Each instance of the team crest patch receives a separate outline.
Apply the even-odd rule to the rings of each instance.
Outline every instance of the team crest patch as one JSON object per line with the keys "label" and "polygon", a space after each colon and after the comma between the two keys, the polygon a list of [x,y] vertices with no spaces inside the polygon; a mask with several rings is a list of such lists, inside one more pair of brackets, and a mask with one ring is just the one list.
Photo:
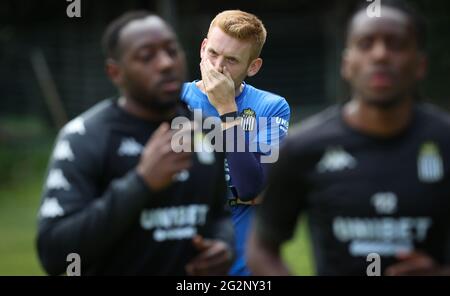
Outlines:
{"label": "team crest patch", "polygon": [[255,111],[250,108],[247,108],[242,111],[241,115],[240,115],[242,119],[241,124],[244,131],[253,131],[255,127],[256,123],[256,115]]}
{"label": "team crest patch", "polygon": [[443,161],[437,144],[433,142],[425,142],[421,147],[419,151],[418,160],[418,177],[421,182],[428,183],[434,183],[440,181],[444,177]]}

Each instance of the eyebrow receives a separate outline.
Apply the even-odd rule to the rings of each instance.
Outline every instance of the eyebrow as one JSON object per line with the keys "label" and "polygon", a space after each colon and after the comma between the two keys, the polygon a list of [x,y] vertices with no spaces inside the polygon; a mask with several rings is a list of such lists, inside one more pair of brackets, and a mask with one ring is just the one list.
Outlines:
{"label": "eyebrow", "polygon": [[[225,58],[229,59],[233,59],[237,61],[239,61],[239,58],[235,57],[237,56],[225,55]],[[212,48],[208,48],[208,52],[215,53],[213,54],[218,54],[218,52]]]}
{"label": "eyebrow", "polygon": [[149,40],[146,41],[141,44],[138,44],[135,48],[134,46],[134,50],[138,51],[144,49],[149,48],[153,48],[161,46],[159,45],[165,46],[174,44],[175,46],[177,43],[177,41],[173,39],[165,39],[167,40],[163,40],[160,42],[153,42]]}

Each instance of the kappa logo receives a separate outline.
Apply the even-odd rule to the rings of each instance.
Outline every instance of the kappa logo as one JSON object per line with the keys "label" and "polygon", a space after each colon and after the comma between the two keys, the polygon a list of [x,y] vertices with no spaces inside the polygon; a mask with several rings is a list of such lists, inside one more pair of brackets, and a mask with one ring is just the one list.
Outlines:
{"label": "kappa logo", "polygon": [[131,156],[131,157],[135,156],[139,156],[142,153],[143,147],[144,149],[143,145],[138,142],[133,138],[123,138],[120,146],[118,150],[118,155],[121,156]]}
{"label": "kappa logo", "polygon": [[69,134],[75,134],[84,135],[86,132],[84,121],[85,120],[81,117],[78,117],[74,119],[67,124],[64,129],[64,133]]}
{"label": "kappa logo", "polygon": [[240,116],[242,117],[241,125],[244,131],[253,131],[256,125],[256,112],[250,108],[248,108],[243,110]]}
{"label": "kappa logo", "polygon": [[74,161],[75,159],[73,152],[70,145],[69,141],[65,140],[61,140],[63,141],[58,142],[55,148],[53,156],[55,160],[64,161],[64,160],[69,161]]}
{"label": "kappa logo", "polygon": [[71,186],[64,175],[62,170],[60,169],[52,169],[49,173],[48,178],[46,184],[48,190],[53,189],[58,190],[62,189],[67,191],[71,189]]}
{"label": "kappa logo", "polygon": [[423,144],[420,149],[418,157],[417,167],[418,171],[418,177],[421,182],[426,183],[434,183],[442,180],[444,176],[443,160],[442,159],[438,145],[435,143],[430,141]]}
{"label": "kappa logo", "polygon": [[352,169],[356,167],[357,162],[355,158],[347,152],[341,147],[331,147],[326,150],[324,155],[317,165],[316,169],[320,173],[341,171],[347,169]]}
{"label": "kappa logo", "polygon": [[62,216],[64,215],[64,211],[62,207],[60,205],[57,198],[51,197],[53,198],[45,198],[45,199],[40,209],[39,213],[42,218],[53,218],[57,217]]}

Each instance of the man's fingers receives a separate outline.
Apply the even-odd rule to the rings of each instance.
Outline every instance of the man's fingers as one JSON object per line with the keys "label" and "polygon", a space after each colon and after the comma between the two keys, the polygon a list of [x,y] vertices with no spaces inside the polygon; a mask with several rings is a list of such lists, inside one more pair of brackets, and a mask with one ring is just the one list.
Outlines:
{"label": "man's fingers", "polygon": [[147,144],[148,144],[154,140],[159,138],[163,135],[167,133],[168,130],[170,130],[170,126],[167,122],[163,122],[155,131],[152,135],[147,142]]}
{"label": "man's fingers", "polygon": [[399,252],[396,256],[397,259],[400,260],[408,260],[425,257],[427,257],[429,256],[420,252],[414,251],[412,252]]}
{"label": "man's fingers", "polygon": [[200,66],[201,73],[202,77],[203,85],[204,83],[204,87],[206,90],[206,87],[210,85],[211,81],[211,79],[208,66],[206,61],[208,61],[209,60],[205,59],[201,61]]}
{"label": "man's fingers", "polygon": [[189,154],[186,158],[181,159],[177,160],[175,158],[173,165],[173,170],[174,174],[175,174],[183,170],[185,170],[191,168],[193,164],[192,158],[191,158]]}
{"label": "man's fingers", "polygon": [[231,74],[226,67],[223,67],[223,73],[229,80],[233,80],[231,76]]}
{"label": "man's fingers", "polygon": [[212,244],[211,240],[205,239],[201,236],[200,235],[196,235],[192,240],[192,242],[195,248],[199,251],[203,251],[207,249],[212,246]]}
{"label": "man's fingers", "polygon": [[220,245],[215,245],[205,250],[194,258],[191,262],[194,263],[199,263],[218,260],[216,259],[220,257],[226,258],[230,258],[231,254],[229,254],[229,250],[227,247]]}
{"label": "man's fingers", "polygon": [[215,240],[204,240],[202,241],[198,240],[197,247],[204,249],[195,258],[191,260],[191,263],[198,263],[210,261],[210,260],[215,261],[218,257],[222,257],[230,259],[231,254],[229,248],[225,243]]}
{"label": "man's fingers", "polygon": [[206,71],[205,66],[203,60],[201,60],[200,64],[200,68],[202,79],[203,80],[204,80],[206,75]]}
{"label": "man's fingers", "polygon": [[385,274],[388,276],[398,276],[403,275],[418,274],[434,268],[434,261],[427,257],[416,257],[411,259],[402,261],[387,268]]}
{"label": "man's fingers", "polygon": [[207,243],[211,243],[211,246],[193,259],[189,263],[187,266],[187,270],[189,270],[191,274],[195,275],[199,275],[226,274],[231,264],[231,255],[230,251],[227,246],[223,243],[219,242],[210,241]]}
{"label": "man's fingers", "polygon": [[205,68],[207,75],[210,80],[211,83],[212,79],[217,80],[223,79],[223,78],[225,75],[220,71],[216,70],[216,69],[213,65],[210,60],[206,59],[205,64]]}
{"label": "man's fingers", "polygon": [[225,259],[227,258],[223,257],[219,257],[221,258],[217,258],[213,261],[206,263],[198,263],[188,264],[187,266],[187,270],[189,270],[189,274],[193,276],[217,275],[226,275],[229,270],[231,266],[230,262]]}

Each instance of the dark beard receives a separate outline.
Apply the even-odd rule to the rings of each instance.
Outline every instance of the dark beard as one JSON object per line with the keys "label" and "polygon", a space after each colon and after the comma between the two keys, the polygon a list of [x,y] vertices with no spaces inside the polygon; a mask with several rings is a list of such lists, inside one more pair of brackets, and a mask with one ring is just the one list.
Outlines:
{"label": "dark beard", "polygon": [[389,99],[380,101],[378,100],[367,99],[366,102],[370,105],[371,105],[380,109],[386,110],[391,109],[396,107],[406,100],[406,97],[401,96],[397,96]]}
{"label": "dark beard", "polygon": [[172,100],[164,102],[163,102],[156,100],[141,100],[137,99],[137,101],[142,107],[150,110],[159,112],[164,113],[168,111],[172,110],[176,107],[177,103],[177,101],[176,100]]}
{"label": "dark beard", "polygon": [[132,99],[141,106],[141,107],[151,111],[161,113],[165,113],[174,109],[177,105],[178,101],[177,99],[162,101],[155,97],[150,98],[147,96],[136,94],[137,95],[132,95],[131,99]]}

